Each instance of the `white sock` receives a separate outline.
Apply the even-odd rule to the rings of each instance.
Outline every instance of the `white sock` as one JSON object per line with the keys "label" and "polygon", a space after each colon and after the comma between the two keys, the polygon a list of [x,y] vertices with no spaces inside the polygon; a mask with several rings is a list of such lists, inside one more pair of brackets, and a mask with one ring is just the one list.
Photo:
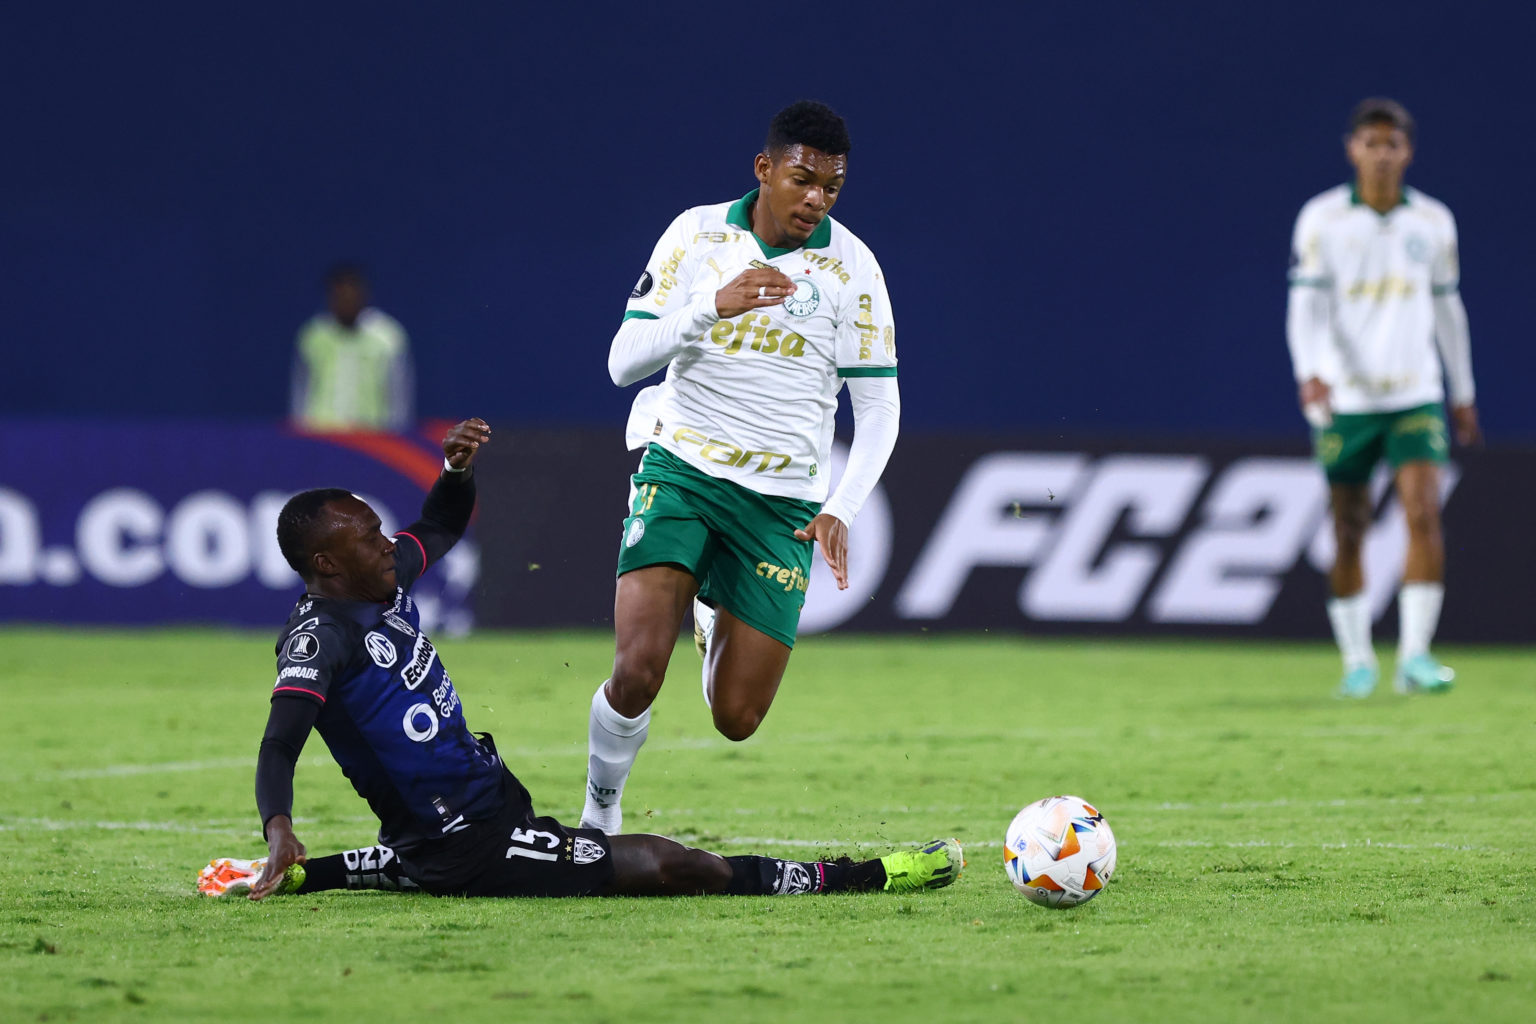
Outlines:
{"label": "white sock", "polygon": [[709,659],[708,650],[712,639],[716,618],[716,609],[710,607],[695,597],[692,608],[696,624],[696,632],[702,635],[705,647],[702,653],[703,666],[701,676],[704,699],[707,707],[713,707],[710,692],[708,663]]}
{"label": "white sock", "polygon": [[1377,662],[1371,639],[1372,617],[1368,593],[1363,591],[1352,596],[1331,598],[1327,606],[1328,614],[1346,671],[1361,667],[1375,667]]}
{"label": "white sock", "polygon": [[1437,627],[1444,591],[1443,583],[1414,581],[1404,583],[1399,592],[1400,631],[1398,654],[1399,662],[1427,653]]}
{"label": "white sock", "polygon": [[649,707],[635,718],[626,718],[611,707],[605,692],[606,683],[594,693],[589,720],[589,763],[586,798],[581,820],[583,826],[600,828],[609,834],[616,834],[622,825],[621,800],[624,786],[637,755],[647,736],[650,713]]}

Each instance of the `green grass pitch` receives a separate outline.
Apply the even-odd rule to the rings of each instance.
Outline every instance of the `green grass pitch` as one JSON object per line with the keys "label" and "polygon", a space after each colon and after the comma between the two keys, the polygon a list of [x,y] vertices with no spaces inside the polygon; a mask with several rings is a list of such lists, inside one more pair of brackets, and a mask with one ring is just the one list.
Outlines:
{"label": "green grass pitch", "polygon": [[[212,855],[259,855],[251,776],[272,673],[272,635],[208,631],[81,632],[1,628],[6,728],[0,755],[0,1013],[4,1021],[929,1021],[1118,1020],[1279,1021],[1526,1020],[1536,1002],[1536,661],[1529,650],[1444,649],[1461,682],[1449,696],[1333,701],[1336,659],[1328,646],[981,637],[811,638],[800,644],[775,707],[756,738],[734,745],[713,733],[700,697],[696,656],[681,646],[626,798],[628,824],[727,853],[871,854],[953,833],[967,845],[969,868],[954,887],[920,895],[471,902],[373,892],[222,903],[197,897],[192,877]],[[574,821],[583,791],[586,707],[612,656],[606,635],[575,633],[445,639],[441,647],[473,728],[492,731],[541,812]],[[1070,911],[1039,909],[1014,893],[1001,868],[1001,832],[1021,804],[1061,791],[1089,798],[1106,814],[1120,840],[1118,872],[1098,899]],[[298,835],[317,856],[372,841],[367,811],[313,736],[296,778]]]}

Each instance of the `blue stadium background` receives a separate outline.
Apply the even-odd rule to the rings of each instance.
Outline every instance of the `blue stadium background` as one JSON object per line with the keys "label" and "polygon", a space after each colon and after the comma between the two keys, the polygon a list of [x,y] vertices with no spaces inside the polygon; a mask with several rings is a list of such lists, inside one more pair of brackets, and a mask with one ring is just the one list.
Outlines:
{"label": "blue stadium background", "polygon": [[898,314],[908,429],[1271,438],[1299,434],[1283,339],[1284,272],[1292,217],[1306,197],[1346,177],[1339,142],[1346,110],[1365,94],[1393,94],[1419,116],[1422,145],[1410,178],[1458,213],[1484,420],[1494,443],[1536,437],[1526,292],[1536,261],[1531,249],[1530,6],[1408,3],[1187,6],[1138,4],[724,6],[691,15],[675,5],[251,6],[11,5],[0,18],[0,77],[9,101],[0,200],[0,328],[9,373],[0,411],[9,416],[281,417],[294,329],[320,303],[319,272],[340,256],[372,267],[379,304],[403,320],[416,343],[423,413],[486,416],[505,424],[618,425],[629,400],[604,377],[605,344],[656,234],[681,207],[740,196],[768,117],[790,99],[821,97],[847,116],[855,141],[849,188],[836,213],[882,257]]}

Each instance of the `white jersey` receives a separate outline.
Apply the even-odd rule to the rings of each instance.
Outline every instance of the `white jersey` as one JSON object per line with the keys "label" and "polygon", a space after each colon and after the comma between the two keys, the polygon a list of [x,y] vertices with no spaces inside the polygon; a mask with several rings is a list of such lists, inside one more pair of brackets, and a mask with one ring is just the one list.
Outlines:
{"label": "white jersey", "polygon": [[[1293,294],[1290,341],[1298,382],[1316,376],[1330,386],[1332,410],[1343,413],[1394,411],[1443,400],[1442,373],[1436,350],[1436,298],[1456,295],[1458,288],[1457,232],[1449,208],[1421,192],[1404,188],[1400,205],[1382,215],[1363,203],[1352,186],[1345,184],[1322,193],[1304,204],[1295,224],[1290,284]],[[1298,289],[1314,289],[1324,301],[1315,319],[1297,314]],[[1470,361],[1463,382],[1452,379],[1466,395],[1452,397],[1470,400]]]}
{"label": "white jersey", "polygon": [[[826,500],[836,402],[845,377],[896,377],[894,326],[883,274],[870,249],[841,224],[827,216],[801,248],[779,250],[765,245],[751,230],[749,212],[758,195],[756,190],[737,202],[691,208],[677,217],[662,236],[627,305],[625,319],[680,317],[689,325],[683,349],[670,360],[663,383],[643,389],[635,400],[627,431],[629,448],[655,443],[704,472],[762,493],[820,502]],[[783,302],[722,320],[714,313],[714,294],[739,274],[754,267],[772,267],[791,277],[796,291]]]}

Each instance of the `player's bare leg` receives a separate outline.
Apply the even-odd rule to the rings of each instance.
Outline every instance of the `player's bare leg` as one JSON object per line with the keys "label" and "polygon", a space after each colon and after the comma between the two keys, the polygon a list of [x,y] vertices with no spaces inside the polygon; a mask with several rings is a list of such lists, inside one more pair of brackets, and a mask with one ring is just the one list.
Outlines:
{"label": "player's bare leg", "polygon": [[1362,554],[1364,541],[1371,522],[1371,506],[1368,486],[1363,484],[1331,484],[1330,489],[1330,502],[1336,547],[1335,559],[1329,577],[1332,594],[1336,597],[1348,597],[1361,593],[1364,583]]}
{"label": "player's bare leg", "polygon": [[791,651],[790,647],[742,621],[723,607],[718,607],[704,666],[705,690],[717,731],[731,740],[740,741],[753,735],[769,710],[784,676]]}
{"label": "player's bare leg", "polygon": [[1433,659],[1428,650],[1436,628],[1443,599],[1444,547],[1440,513],[1440,472],[1437,462],[1417,459],[1400,465],[1396,478],[1397,495],[1404,512],[1408,534],[1408,548],[1399,600],[1400,627],[1395,688],[1401,693],[1419,691],[1442,692],[1450,687],[1455,673]]}
{"label": "player's bare leg", "polygon": [[1378,676],[1377,663],[1370,636],[1372,617],[1369,598],[1364,591],[1363,548],[1371,517],[1370,493],[1367,484],[1330,484],[1330,501],[1336,546],[1335,560],[1329,575],[1332,597],[1328,604],[1328,614],[1344,665],[1344,676],[1339,691],[1340,696],[1362,698],[1373,692]]}
{"label": "player's bare leg", "polygon": [[1438,464],[1430,461],[1405,462],[1399,469],[1396,478],[1396,490],[1405,515],[1408,532],[1408,548],[1403,578],[1405,582],[1443,583],[1444,565],[1444,548],[1440,512],[1440,473]]}
{"label": "player's bare leg", "polygon": [[622,827],[622,790],[648,730],[649,710],[663,682],[681,625],[698,586],[692,574],[676,566],[662,565],[634,570],[618,577],[615,600],[615,657],[612,675],[594,694],[589,719],[589,768],[582,824],[614,835]]}

